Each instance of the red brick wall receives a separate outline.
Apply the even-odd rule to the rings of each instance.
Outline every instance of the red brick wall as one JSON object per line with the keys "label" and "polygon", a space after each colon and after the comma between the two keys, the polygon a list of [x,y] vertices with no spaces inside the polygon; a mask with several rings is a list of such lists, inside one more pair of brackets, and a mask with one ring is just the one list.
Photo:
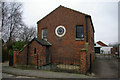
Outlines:
{"label": "red brick wall", "polygon": [[27,47],[28,46],[24,47],[24,49],[17,54],[16,57],[16,64],[19,65],[26,65],[27,61],[27,56],[26,58],[27,54]]}
{"label": "red brick wall", "polygon": [[[47,40],[53,45],[50,48],[50,52],[52,55],[53,61],[56,62],[57,60],[56,61],[57,56],[59,59],[59,57],[66,58],[72,58],[70,59],[74,58],[80,60],[80,56],[81,56],[80,50],[85,47],[86,39],[86,24],[85,15],[79,13],[62,7],[60,7],[54,11],[46,17],[42,19],[42,20],[38,22],[38,35],[37,33],[38,38],[42,38],[42,34],[41,33],[42,28],[47,28]],[[89,38],[88,36],[89,42],[88,51],[87,56],[88,54],[88,60],[90,52],[93,56],[92,51],[94,51],[94,34],[92,26],[90,23],[90,19],[88,19],[88,24],[89,32],[88,30]],[[84,40],[82,41],[76,41],[76,25],[83,25],[84,27]],[[55,33],[55,30],[57,26],[58,26],[61,25],[65,27],[66,29],[66,33],[62,38],[58,38]],[[73,62],[69,63],[72,64],[72,63]],[[89,63],[89,59],[88,62]],[[87,65],[89,66],[89,64]],[[93,57],[92,58],[93,60]]]}
{"label": "red brick wall", "polygon": [[[36,65],[37,67],[37,53],[38,55],[38,65],[42,65],[46,64],[46,59],[45,61],[46,55],[46,51],[45,53],[46,47],[39,44],[38,42],[34,41],[29,45],[29,60],[28,64],[32,65]],[[36,54],[34,54],[34,48],[36,48]]]}
{"label": "red brick wall", "polygon": [[[32,42],[29,46],[29,50],[28,61],[28,65],[33,65],[37,66],[37,53],[38,55],[38,66],[46,64],[46,47],[41,45],[37,42],[36,41],[32,41]],[[26,65],[27,63],[27,52],[28,46],[26,46],[22,51],[17,54],[15,60],[16,58],[16,64],[19,65]],[[34,54],[34,48],[36,48],[36,54]]]}
{"label": "red brick wall", "polygon": [[[38,37],[42,38],[41,37],[41,28],[42,28],[46,27],[47,29],[47,39],[51,44],[52,42],[52,47],[50,49],[51,53],[52,51],[53,61],[55,61],[54,58],[55,57],[68,57],[70,58],[77,57],[77,56],[74,55],[77,54],[81,51],[79,50],[84,47],[85,40],[83,41],[76,41],[76,25],[83,25],[85,29],[85,16],[81,14],[74,12],[71,10],[66,9],[61,7],[61,8],[58,9],[54,12],[45,18],[41,20],[38,24]],[[56,36],[55,31],[56,27],[60,25],[62,25],[66,28],[66,32],[65,37],[64,35],[61,39]],[[85,32],[84,30],[84,34],[85,36]],[[67,14],[70,13],[72,14]],[[78,57],[79,58],[79,55]]]}
{"label": "red brick wall", "polygon": [[86,65],[87,67],[86,62],[86,51],[81,51],[81,55],[80,60],[81,61],[80,68],[80,72],[84,74],[85,72],[86,74],[87,69]]}
{"label": "red brick wall", "polygon": [[89,69],[90,65],[90,53],[92,55],[91,58],[92,58],[92,62],[93,62],[94,50],[94,31],[92,27],[90,19],[89,18],[87,19],[88,23],[88,46],[87,59],[88,57],[87,62],[87,69]]}
{"label": "red brick wall", "polygon": [[16,57],[19,53],[19,51],[18,50],[14,50],[13,53],[13,66],[16,67],[17,62],[17,58]]}

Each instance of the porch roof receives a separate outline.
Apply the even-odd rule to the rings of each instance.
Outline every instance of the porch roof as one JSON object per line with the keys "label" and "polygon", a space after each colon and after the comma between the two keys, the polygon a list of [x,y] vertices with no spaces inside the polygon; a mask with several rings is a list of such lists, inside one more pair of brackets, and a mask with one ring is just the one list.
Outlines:
{"label": "porch roof", "polygon": [[53,45],[49,42],[45,40],[39,38],[36,38],[32,39],[29,43],[29,44],[33,41],[35,40],[36,41],[43,46],[49,46]]}

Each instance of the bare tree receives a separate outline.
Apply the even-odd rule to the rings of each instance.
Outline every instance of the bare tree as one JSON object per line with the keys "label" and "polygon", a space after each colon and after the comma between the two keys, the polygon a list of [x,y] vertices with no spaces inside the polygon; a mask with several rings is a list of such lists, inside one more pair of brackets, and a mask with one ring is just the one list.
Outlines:
{"label": "bare tree", "polygon": [[24,27],[21,32],[22,32],[20,35],[19,39],[22,41],[26,41],[27,42],[31,40],[35,37],[36,37],[36,28],[34,27]]}
{"label": "bare tree", "polygon": [[[7,29],[5,29],[7,25],[7,21],[8,15],[7,16],[8,12],[8,7],[5,2],[2,2],[1,6],[2,4],[2,9],[1,13],[2,11],[1,19],[2,17],[1,21],[2,19],[1,28],[2,38],[5,39],[6,39],[6,34],[5,36],[6,31],[5,30]],[[4,31],[3,29],[4,26]]]}
{"label": "bare tree", "polygon": [[22,9],[21,11],[22,7],[22,4],[21,3],[13,2],[8,2],[10,3],[6,2],[2,2],[2,29],[1,27],[2,33],[2,38],[8,42],[10,43],[15,40],[18,36],[20,32],[20,30],[23,26],[24,24],[22,20]]}

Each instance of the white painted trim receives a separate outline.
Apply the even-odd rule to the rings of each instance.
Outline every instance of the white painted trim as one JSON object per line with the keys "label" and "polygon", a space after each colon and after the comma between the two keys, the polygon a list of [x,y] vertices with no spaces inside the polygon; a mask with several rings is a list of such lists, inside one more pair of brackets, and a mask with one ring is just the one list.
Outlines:
{"label": "white painted trim", "polygon": [[[45,29],[42,29],[42,40],[43,38],[43,30]],[[47,37],[46,39],[43,39],[47,41]]]}
{"label": "white painted trim", "polygon": [[[58,26],[55,30],[55,34],[59,37],[63,37],[65,35],[66,31],[65,27],[60,25],[60,26]],[[61,35],[60,36],[57,32],[58,28],[59,28],[62,27],[64,29],[64,33]]]}
{"label": "white painted trim", "polygon": [[42,40],[43,38],[43,28],[42,30]]}

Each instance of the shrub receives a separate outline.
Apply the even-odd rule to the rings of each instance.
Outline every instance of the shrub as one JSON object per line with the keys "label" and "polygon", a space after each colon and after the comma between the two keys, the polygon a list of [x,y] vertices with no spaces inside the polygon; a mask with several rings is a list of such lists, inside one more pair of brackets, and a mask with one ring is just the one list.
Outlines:
{"label": "shrub", "polygon": [[24,46],[25,45],[29,42],[18,41],[14,43],[13,42],[12,49],[9,50],[9,55],[13,55],[13,50],[19,50],[20,51]]}

